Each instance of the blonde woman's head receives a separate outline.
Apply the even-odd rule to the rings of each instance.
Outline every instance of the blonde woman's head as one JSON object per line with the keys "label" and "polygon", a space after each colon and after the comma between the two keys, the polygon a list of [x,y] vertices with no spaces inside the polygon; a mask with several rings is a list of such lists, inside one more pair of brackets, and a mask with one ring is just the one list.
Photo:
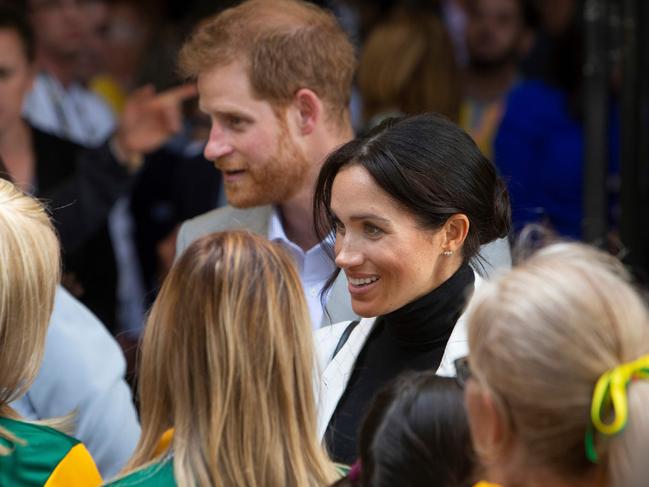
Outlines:
{"label": "blonde woman's head", "polygon": [[182,486],[204,485],[265,487],[322,485],[330,479],[329,465],[316,437],[313,371],[314,361],[310,320],[299,277],[290,257],[277,245],[245,232],[211,234],[192,243],[169,273],[149,316],[143,344],[140,379],[143,435],[130,468],[135,468],[152,460],[158,439],[165,429],[175,427],[173,446],[175,480]]}
{"label": "blonde woman's head", "polygon": [[55,293],[60,274],[60,254],[57,236],[43,207],[34,199],[24,194],[10,182],[0,178],[0,347],[0,415],[9,414],[8,404],[26,391],[38,371],[43,353],[48,324],[53,306]]}
{"label": "blonde woman's head", "polygon": [[469,381],[467,395],[475,446],[483,461],[496,472],[504,485],[525,485],[538,471],[578,484],[635,487],[639,469],[646,460],[637,461],[637,452],[646,453],[649,442],[649,383],[642,381],[632,382],[628,388],[630,406],[629,421],[624,432],[610,438],[595,434],[595,443],[600,460],[597,466],[589,462],[585,453],[585,433],[590,424],[590,409],[594,386],[601,375],[616,366],[636,359],[649,353],[649,318],[643,301],[629,283],[624,269],[614,258],[581,244],[555,244],[540,251],[516,268],[480,289],[473,298],[469,313],[470,363],[475,380]]}

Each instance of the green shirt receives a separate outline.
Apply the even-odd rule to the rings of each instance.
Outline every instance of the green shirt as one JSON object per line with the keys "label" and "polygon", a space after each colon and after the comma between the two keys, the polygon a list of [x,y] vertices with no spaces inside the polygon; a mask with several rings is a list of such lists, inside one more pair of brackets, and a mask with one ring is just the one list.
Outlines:
{"label": "green shirt", "polygon": [[0,486],[43,487],[66,485],[70,487],[79,486],[95,486],[101,484],[101,479],[91,458],[79,440],[46,426],[0,417],[0,426],[19,439],[14,443],[0,436],[0,444],[13,450],[9,455],[0,456]]}
{"label": "green shirt", "polygon": [[109,483],[105,484],[108,487],[136,487],[152,486],[159,487],[175,487],[176,483],[173,471],[173,462],[172,458],[168,458],[160,462],[156,463],[142,469],[133,472],[121,478]]}

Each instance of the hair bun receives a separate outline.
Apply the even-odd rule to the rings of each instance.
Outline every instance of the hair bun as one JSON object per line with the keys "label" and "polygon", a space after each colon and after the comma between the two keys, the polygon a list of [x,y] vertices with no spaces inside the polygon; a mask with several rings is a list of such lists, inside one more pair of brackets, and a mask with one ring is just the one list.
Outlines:
{"label": "hair bun", "polygon": [[508,189],[505,183],[501,177],[497,176],[494,188],[493,215],[492,226],[489,233],[491,233],[489,241],[508,236],[511,226],[511,209]]}

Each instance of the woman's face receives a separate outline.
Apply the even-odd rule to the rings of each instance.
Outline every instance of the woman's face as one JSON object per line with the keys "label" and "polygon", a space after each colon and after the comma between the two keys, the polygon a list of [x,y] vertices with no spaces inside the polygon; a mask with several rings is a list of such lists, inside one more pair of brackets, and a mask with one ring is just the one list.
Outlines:
{"label": "woman's face", "polygon": [[20,120],[23,100],[27,92],[31,89],[33,78],[33,71],[29,63],[19,36],[13,29],[0,29],[0,135]]}
{"label": "woman's face", "polygon": [[397,202],[377,185],[365,168],[359,165],[352,165],[342,169],[334,179],[332,190],[331,208],[337,220],[335,249],[336,263],[346,274],[354,312],[364,317],[379,316],[393,311],[431,291],[443,282],[448,276],[448,265],[451,258],[440,254],[445,250],[442,246],[444,242],[443,232],[421,229],[411,214],[398,207]]}

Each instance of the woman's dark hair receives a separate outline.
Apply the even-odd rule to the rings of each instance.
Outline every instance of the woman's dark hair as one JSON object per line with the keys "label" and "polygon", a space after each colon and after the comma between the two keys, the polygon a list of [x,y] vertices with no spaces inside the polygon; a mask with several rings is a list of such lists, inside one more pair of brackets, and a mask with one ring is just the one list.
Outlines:
{"label": "woman's dark hair", "polygon": [[462,251],[465,262],[478,255],[481,245],[507,235],[510,227],[511,215],[508,193],[505,184],[498,175],[495,167],[480,151],[469,135],[456,125],[440,116],[432,114],[388,119],[365,136],[348,142],[329,155],[320,172],[316,185],[314,203],[314,217],[316,232],[322,242],[335,230],[335,221],[330,207],[333,182],[338,173],[347,166],[359,165],[366,169],[376,183],[406,211],[412,214],[422,228],[433,230],[441,228],[452,215],[461,213],[469,217],[470,227]]}
{"label": "woman's dark hair", "polygon": [[30,63],[34,62],[35,58],[35,44],[34,33],[24,11],[24,7],[20,8],[14,5],[10,5],[5,1],[0,1],[0,29],[5,30],[14,30],[19,36],[25,54]]}
{"label": "woman's dark hair", "polygon": [[355,480],[347,478],[334,485],[361,487],[469,487],[475,480],[475,456],[473,452],[462,390],[454,379],[436,376],[432,370],[402,375],[377,394],[361,428],[359,440],[360,476]]}

